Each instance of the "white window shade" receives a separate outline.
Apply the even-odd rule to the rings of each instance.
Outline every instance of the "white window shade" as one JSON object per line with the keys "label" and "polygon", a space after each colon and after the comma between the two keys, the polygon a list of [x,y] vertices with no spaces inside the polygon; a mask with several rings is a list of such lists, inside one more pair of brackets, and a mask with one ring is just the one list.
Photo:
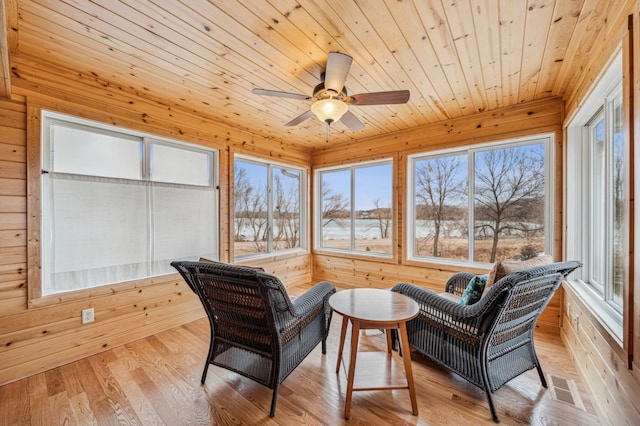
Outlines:
{"label": "white window shade", "polygon": [[214,237],[215,229],[216,206],[214,192],[209,188],[175,186],[154,184],[151,192],[153,217],[152,234],[153,241],[152,264],[152,275],[173,272],[170,261],[185,259],[196,259],[200,256],[213,259],[218,259],[216,244]]}
{"label": "white window shade", "polygon": [[211,161],[209,153],[199,152],[153,143],[150,148],[151,152],[151,180],[157,182],[181,183],[186,184],[208,186],[210,183],[210,165]]}
{"label": "white window shade", "polygon": [[[50,127],[52,132],[51,155],[51,169],[57,172],[130,179],[142,179],[141,154],[141,142],[140,138],[131,139],[121,135],[93,132],[59,124],[55,124]],[[44,165],[45,170],[49,170],[49,165]]]}
{"label": "white window shade", "polygon": [[149,257],[148,248],[149,235],[147,227],[147,187],[142,183],[122,180],[114,181],[82,176],[49,174],[44,180],[50,191],[43,214],[48,217],[46,229],[50,236],[49,245],[43,251],[43,260],[48,267],[43,268],[50,273],[42,278],[46,285],[42,293],[55,293],[81,288],[90,283],[94,286],[148,276],[147,262]]}
{"label": "white window shade", "polygon": [[41,288],[42,296],[147,278],[176,272],[169,264],[175,260],[196,260],[200,257],[218,259],[218,204],[214,169],[218,157],[215,151],[177,142],[165,141],[135,132],[43,111],[42,178]]}

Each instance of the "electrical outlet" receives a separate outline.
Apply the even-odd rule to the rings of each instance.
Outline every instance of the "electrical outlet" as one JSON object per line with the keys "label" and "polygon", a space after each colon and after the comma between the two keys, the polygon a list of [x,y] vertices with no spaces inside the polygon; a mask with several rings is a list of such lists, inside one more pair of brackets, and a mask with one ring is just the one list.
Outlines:
{"label": "electrical outlet", "polygon": [[88,308],[83,310],[82,311],[82,324],[86,324],[89,323],[94,322],[94,308]]}
{"label": "electrical outlet", "polygon": [[331,268],[331,264],[330,260],[327,260],[326,263],[326,269],[330,269]]}

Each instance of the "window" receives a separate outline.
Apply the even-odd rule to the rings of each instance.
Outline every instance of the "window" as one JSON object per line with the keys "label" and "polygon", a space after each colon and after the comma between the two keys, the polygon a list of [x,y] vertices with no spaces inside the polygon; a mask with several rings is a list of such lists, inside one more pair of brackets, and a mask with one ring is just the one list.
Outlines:
{"label": "window", "polygon": [[303,248],[304,226],[304,199],[306,174],[304,170],[288,166],[268,163],[248,158],[236,157],[234,166],[234,254],[236,258]]}
{"label": "window", "polygon": [[391,160],[333,168],[316,170],[316,205],[318,206],[316,228],[316,234],[321,236],[317,241],[317,248],[335,251],[357,252],[392,257],[393,214],[392,203],[393,169]]}
{"label": "window", "polygon": [[622,83],[622,60],[619,54],[589,98],[568,127],[567,202],[567,257],[583,260],[584,265],[577,277],[591,291],[581,293],[589,296],[593,306],[600,306],[600,315],[607,321],[611,318],[615,324],[613,330],[621,330],[625,247],[630,234],[625,207],[626,189],[624,183],[629,177],[625,162],[625,138],[623,122]]}
{"label": "window", "polygon": [[416,260],[442,259],[455,263],[492,263],[498,260],[527,259],[550,250],[551,229],[550,224],[551,199],[549,189],[550,179],[551,137],[545,136],[473,147],[454,151],[412,155],[408,162],[408,238],[409,258]]}
{"label": "window", "polygon": [[217,196],[214,179],[215,152],[179,143],[162,140],[122,129],[43,111],[41,238],[42,262],[42,296],[176,272],[169,266],[172,260],[196,259],[200,256],[217,258]]}

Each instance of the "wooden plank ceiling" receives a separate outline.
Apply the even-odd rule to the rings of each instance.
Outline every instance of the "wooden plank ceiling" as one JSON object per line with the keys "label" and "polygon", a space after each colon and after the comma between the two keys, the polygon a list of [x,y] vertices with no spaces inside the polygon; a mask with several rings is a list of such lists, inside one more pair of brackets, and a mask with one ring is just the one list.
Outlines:
{"label": "wooden plank ceiling", "polygon": [[269,138],[290,141],[309,148],[325,146],[325,125],[313,117],[292,128],[283,124],[309,109],[309,101],[253,95],[253,87],[311,95],[324,69],[328,51],[340,51],[354,58],[346,83],[349,94],[408,89],[412,98],[404,105],[350,107],[352,112],[365,124],[364,129],[352,133],[340,122],[331,127],[330,143],[342,143],[483,111],[566,93],[577,70],[583,67],[603,23],[605,10],[614,6],[602,0],[354,0],[211,0],[3,0],[9,10],[7,20],[17,24],[17,43],[9,43],[11,66],[36,75],[62,69],[102,84],[120,88],[124,94],[141,94],[150,99]]}

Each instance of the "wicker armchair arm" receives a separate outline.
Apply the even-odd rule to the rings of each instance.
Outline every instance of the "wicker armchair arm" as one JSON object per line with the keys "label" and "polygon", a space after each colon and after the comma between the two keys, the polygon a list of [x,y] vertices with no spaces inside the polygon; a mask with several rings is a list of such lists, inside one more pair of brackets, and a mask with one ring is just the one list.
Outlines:
{"label": "wicker armchair arm", "polygon": [[446,292],[454,294],[458,296],[462,296],[471,279],[478,275],[466,272],[458,272],[450,277],[446,284],[445,290]]}
{"label": "wicker armchair arm", "polygon": [[[449,337],[472,347],[478,348],[486,330],[487,321],[491,316],[490,304],[478,302],[473,305],[462,305],[451,301],[430,290],[405,283],[401,283],[394,286],[392,290],[408,296],[417,302],[420,308],[419,315],[408,323],[408,329],[427,331],[425,335],[436,335],[443,333]],[[436,344],[432,340],[430,344]],[[418,343],[418,347],[422,344]]]}
{"label": "wicker armchair arm", "polygon": [[[327,282],[320,282],[307,291],[302,295],[291,302],[293,309],[279,312],[275,315],[276,326],[281,337],[281,343],[283,344],[296,337],[300,337],[303,330],[319,316],[323,314],[330,319],[330,309],[326,301],[331,294],[335,293],[335,287],[331,284]],[[327,328],[329,323],[327,319]]]}
{"label": "wicker armchair arm", "polygon": [[436,319],[445,317],[451,322],[463,322],[467,324],[471,322],[482,318],[491,308],[490,303],[492,298],[482,298],[476,303],[472,305],[463,305],[451,301],[428,289],[419,287],[408,283],[400,283],[393,286],[392,290],[408,296],[417,302],[420,307],[420,316],[425,316],[432,317]]}
{"label": "wicker armchair arm", "polygon": [[446,315],[454,319],[458,319],[463,320],[478,317],[477,313],[471,316],[471,309],[474,305],[468,306],[457,303],[443,297],[434,291],[406,283],[395,284],[391,290],[405,295],[416,301],[420,307],[420,315]]}
{"label": "wicker armchair arm", "polygon": [[323,299],[328,298],[329,295],[335,293],[336,291],[335,287],[329,282],[324,281],[316,284],[299,297],[292,301],[292,303],[294,310],[294,316],[304,315],[319,305],[323,303]]}

